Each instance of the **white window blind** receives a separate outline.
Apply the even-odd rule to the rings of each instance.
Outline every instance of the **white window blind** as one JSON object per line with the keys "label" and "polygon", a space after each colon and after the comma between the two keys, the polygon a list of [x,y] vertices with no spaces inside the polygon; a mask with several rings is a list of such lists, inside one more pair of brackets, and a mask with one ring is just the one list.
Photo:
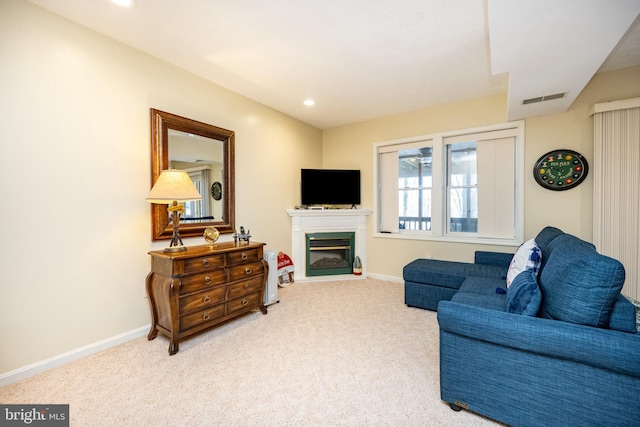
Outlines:
{"label": "white window blind", "polygon": [[398,183],[399,179],[398,158],[398,151],[387,151],[379,154],[379,171],[380,181],[379,185],[380,191],[379,205],[380,219],[380,231],[385,232],[398,232],[399,224],[398,218],[399,212]]}
{"label": "white window blind", "polygon": [[515,150],[514,137],[507,138],[493,139],[483,141],[477,145],[478,167],[478,236],[496,238],[514,238],[515,228],[515,170],[513,166],[515,161]]}
{"label": "white window blind", "polygon": [[625,266],[626,278],[623,293],[633,299],[640,300],[640,143],[640,98],[594,105],[594,157],[593,162],[594,198],[593,206],[594,242],[599,252],[619,260]]}

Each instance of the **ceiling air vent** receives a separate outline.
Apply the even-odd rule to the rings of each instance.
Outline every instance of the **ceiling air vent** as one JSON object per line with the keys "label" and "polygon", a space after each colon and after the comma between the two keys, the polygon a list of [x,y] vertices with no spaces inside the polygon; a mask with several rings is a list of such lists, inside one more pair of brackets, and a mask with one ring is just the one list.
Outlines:
{"label": "ceiling air vent", "polygon": [[524,105],[535,103],[552,100],[557,99],[564,98],[566,94],[566,92],[562,92],[564,93],[558,93],[544,96],[540,97],[531,98],[523,100],[522,103]]}

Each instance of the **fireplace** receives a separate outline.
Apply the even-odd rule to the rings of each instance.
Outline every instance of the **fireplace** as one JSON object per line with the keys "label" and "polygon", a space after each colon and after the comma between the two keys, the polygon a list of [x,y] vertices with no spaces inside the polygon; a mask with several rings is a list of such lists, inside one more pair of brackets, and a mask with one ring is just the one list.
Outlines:
{"label": "fireplace", "polygon": [[306,233],[306,276],[320,276],[344,274],[352,274],[353,270],[352,267],[354,258],[355,232],[341,232],[321,233]]}
{"label": "fireplace", "polygon": [[[294,265],[294,279],[296,283],[341,280],[360,280],[367,278],[367,244],[366,239],[367,217],[372,214],[372,209],[328,209],[320,210],[298,209],[287,209],[287,213],[291,217],[292,247],[291,257]],[[362,263],[362,274],[356,276],[352,272],[352,263],[350,263],[348,271],[344,274],[335,274],[307,276],[307,259],[309,254],[307,250],[307,235],[327,233],[333,234],[346,233],[354,233],[355,237],[351,251],[352,257],[358,256]],[[322,273],[326,274],[324,268]]]}

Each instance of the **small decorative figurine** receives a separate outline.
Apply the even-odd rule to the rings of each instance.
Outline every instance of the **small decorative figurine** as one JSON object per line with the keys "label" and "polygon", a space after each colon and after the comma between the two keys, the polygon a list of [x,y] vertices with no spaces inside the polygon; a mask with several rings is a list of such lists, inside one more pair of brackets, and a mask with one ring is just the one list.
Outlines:
{"label": "small decorative figurine", "polygon": [[240,234],[236,231],[234,234],[234,242],[236,246],[237,246],[244,243],[241,242],[245,242],[245,244],[249,244],[251,235],[249,230],[245,231],[244,226],[240,226]]}
{"label": "small decorative figurine", "polygon": [[362,275],[362,263],[360,258],[358,257],[360,256],[356,256],[353,263],[353,274],[356,275]]}
{"label": "small decorative figurine", "polygon": [[281,287],[286,287],[290,284],[294,282],[294,266],[292,261],[290,257],[282,252],[278,252],[277,267],[278,285]]}

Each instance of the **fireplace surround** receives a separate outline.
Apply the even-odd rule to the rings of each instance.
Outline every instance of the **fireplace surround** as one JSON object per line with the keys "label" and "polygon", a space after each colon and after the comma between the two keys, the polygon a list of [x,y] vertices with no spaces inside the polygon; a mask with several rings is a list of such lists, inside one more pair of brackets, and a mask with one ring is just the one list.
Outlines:
{"label": "fireplace surround", "polygon": [[[291,257],[294,264],[294,282],[300,282],[338,280],[363,279],[367,277],[366,236],[367,217],[372,213],[372,209],[327,209],[321,210],[287,209],[287,214],[291,217],[292,229],[292,250]],[[353,275],[350,263],[348,272],[316,275],[307,275],[307,261],[307,235],[318,233],[347,233],[352,232],[355,238],[351,255],[351,264],[356,255],[360,258],[362,265],[362,275]]]}

